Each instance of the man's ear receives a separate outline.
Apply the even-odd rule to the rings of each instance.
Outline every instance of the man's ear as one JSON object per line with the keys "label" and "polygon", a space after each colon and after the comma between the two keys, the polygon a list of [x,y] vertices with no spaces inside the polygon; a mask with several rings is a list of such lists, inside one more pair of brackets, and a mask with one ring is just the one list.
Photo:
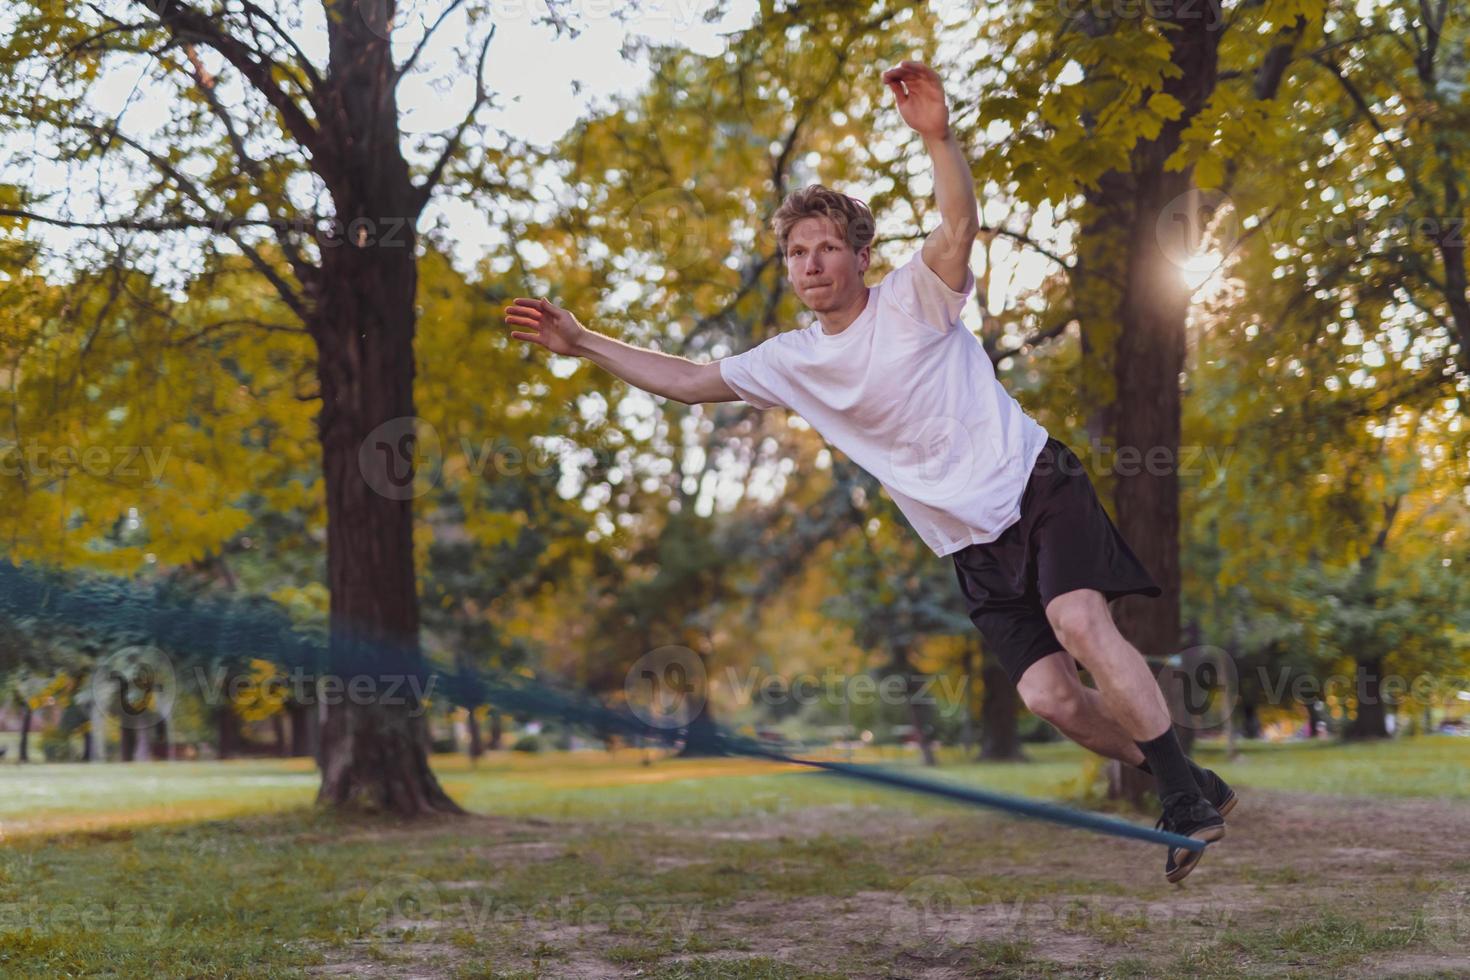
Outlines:
{"label": "man's ear", "polygon": [[858,261],[860,272],[866,272],[869,266],[871,259],[871,245],[865,245],[859,250],[858,257]]}

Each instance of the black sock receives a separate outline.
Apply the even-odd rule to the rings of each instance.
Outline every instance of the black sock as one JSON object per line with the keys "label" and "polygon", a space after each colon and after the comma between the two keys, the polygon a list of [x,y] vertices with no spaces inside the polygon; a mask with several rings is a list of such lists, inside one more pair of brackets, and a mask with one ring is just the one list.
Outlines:
{"label": "black sock", "polygon": [[[1203,792],[1205,784],[1204,769],[1196,764],[1193,760],[1186,757],[1186,761],[1196,782]],[[1145,760],[1133,767],[1149,775],[1153,775],[1153,771],[1146,758]]]}
{"label": "black sock", "polygon": [[1157,782],[1160,801],[1174,794],[1200,795],[1201,791],[1171,724],[1162,734],[1149,741],[1136,743],[1145,756],[1146,763]]}

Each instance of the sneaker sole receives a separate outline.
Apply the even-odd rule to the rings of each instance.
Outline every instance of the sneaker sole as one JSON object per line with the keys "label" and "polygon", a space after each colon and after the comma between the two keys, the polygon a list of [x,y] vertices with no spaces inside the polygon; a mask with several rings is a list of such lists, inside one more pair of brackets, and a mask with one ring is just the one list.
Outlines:
{"label": "sneaker sole", "polygon": [[1238,801],[1238,795],[1232,790],[1227,798],[1217,807],[1217,811],[1223,817],[1227,815],[1230,811],[1234,809]]}
{"label": "sneaker sole", "polygon": [[[1194,851],[1178,848],[1172,855],[1176,863],[1175,871],[1166,874],[1167,882],[1178,883],[1190,874],[1203,856],[1204,850]],[[1226,827],[1222,826],[1205,828],[1189,836],[1208,844],[1222,839],[1226,833]]]}

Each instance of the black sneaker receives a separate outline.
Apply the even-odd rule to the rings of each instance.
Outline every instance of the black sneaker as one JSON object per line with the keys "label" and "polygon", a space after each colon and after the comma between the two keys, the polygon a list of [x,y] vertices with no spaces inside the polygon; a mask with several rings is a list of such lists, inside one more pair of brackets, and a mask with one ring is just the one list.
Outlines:
{"label": "black sneaker", "polygon": [[1203,796],[1217,811],[1221,817],[1227,816],[1239,800],[1236,793],[1218,774],[1208,769],[1201,769],[1196,775]]}
{"label": "black sneaker", "polygon": [[[1163,813],[1156,825],[1158,829],[1207,842],[1217,841],[1225,836],[1225,824],[1218,810],[1206,799],[1199,795],[1179,793],[1166,797],[1163,802]],[[1181,847],[1170,847],[1166,860],[1166,879],[1171,883],[1177,883],[1190,874],[1202,856],[1203,850],[1192,850]]]}

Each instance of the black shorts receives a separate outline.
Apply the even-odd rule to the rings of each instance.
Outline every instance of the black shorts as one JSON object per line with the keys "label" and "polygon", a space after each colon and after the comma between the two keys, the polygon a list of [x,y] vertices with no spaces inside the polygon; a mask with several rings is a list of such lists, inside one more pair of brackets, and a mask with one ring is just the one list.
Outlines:
{"label": "black shorts", "polygon": [[1081,462],[1064,443],[1050,436],[1038,457],[1023,493],[1020,518],[992,542],[970,545],[952,554],[959,584],[968,606],[969,616],[982,635],[986,650],[994,655],[1015,684],[1033,663],[1062,649],[1044,612],[1053,597],[1078,589],[1097,589],[1109,601],[1131,593],[1157,597],[1163,593],[1128,545],[1104,509]]}

